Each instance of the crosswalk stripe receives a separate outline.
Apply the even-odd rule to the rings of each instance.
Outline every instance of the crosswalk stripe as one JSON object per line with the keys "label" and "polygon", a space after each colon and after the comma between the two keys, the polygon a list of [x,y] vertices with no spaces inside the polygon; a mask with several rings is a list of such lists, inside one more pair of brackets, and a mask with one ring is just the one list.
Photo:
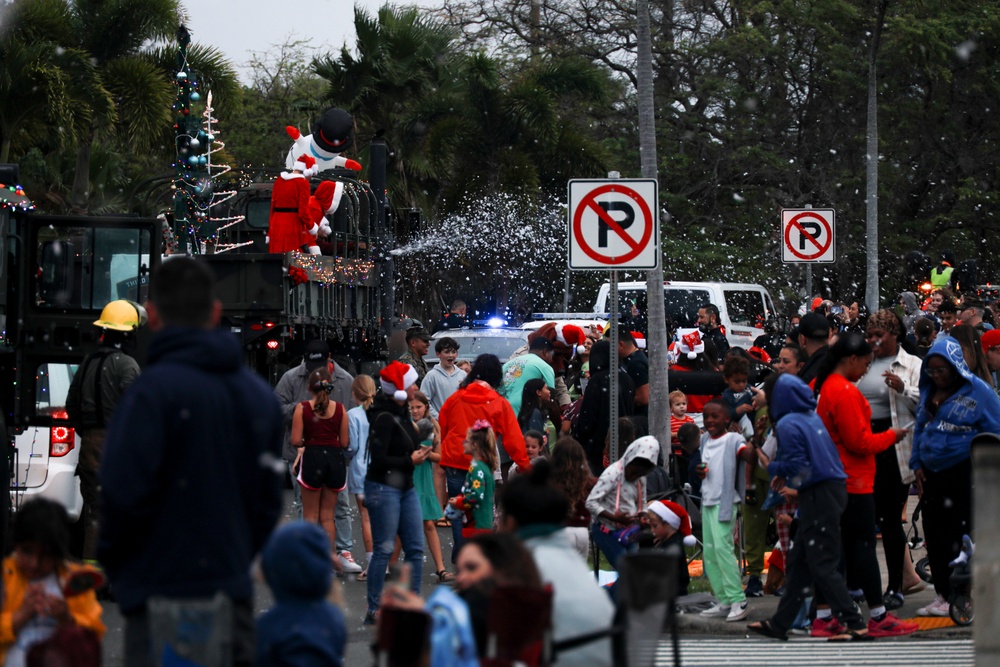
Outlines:
{"label": "crosswalk stripe", "polygon": [[[894,640],[887,639],[861,643],[829,643],[823,639],[797,638],[787,643],[755,638],[744,639],[736,638],[685,638],[680,641],[681,663],[685,667],[703,667],[736,665],[745,666],[764,665],[771,667],[810,665],[809,667],[840,667],[846,664],[861,664],[877,666],[908,666],[920,663],[934,662],[935,667],[970,666],[974,663],[974,646],[971,639],[937,640],[904,639]],[[658,642],[655,665],[673,665],[673,648],[668,637]]]}

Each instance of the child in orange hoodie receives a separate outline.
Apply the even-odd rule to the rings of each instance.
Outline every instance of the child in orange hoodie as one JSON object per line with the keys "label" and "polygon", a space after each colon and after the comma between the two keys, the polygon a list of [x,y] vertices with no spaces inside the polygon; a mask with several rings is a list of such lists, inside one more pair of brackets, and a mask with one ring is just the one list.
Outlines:
{"label": "child in orange hoodie", "polygon": [[[100,665],[100,642],[105,630],[101,617],[102,610],[93,589],[103,583],[104,577],[93,567],[69,562],[69,520],[62,505],[43,499],[36,499],[25,503],[16,514],[13,532],[14,553],[3,561],[4,596],[0,616],[0,662],[6,665],[25,665],[33,646],[47,644],[50,652],[73,643],[72,653],[62,656],[72,665]],[[59,636],[76,634],[74,641],[60,641]]]}

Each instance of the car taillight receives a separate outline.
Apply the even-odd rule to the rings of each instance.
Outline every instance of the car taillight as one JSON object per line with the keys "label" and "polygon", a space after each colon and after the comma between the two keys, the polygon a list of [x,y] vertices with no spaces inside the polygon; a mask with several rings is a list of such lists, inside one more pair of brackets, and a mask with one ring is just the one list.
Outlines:
{"label": "car taillight", "polygon": [[[61,457],[66,455],[75,447],[75,429],[66,425],[54,423],[50,428],[50,444],[49,457]],[[68,419],[68,413],[64,410],[57,410],[52,413],[53,419],[59,419],[64,420]]]}

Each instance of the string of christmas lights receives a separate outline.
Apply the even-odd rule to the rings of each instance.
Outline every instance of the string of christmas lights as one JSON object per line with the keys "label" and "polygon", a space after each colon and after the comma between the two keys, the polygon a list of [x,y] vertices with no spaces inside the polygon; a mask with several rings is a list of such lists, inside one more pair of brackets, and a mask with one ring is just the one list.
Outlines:
{"label": "string of christmas lights", "polygon": [[318,283],[325,287],[340,284],[355,286],[367,283],[373,275],[375,263],[369,260],[353,259],[346,259],[341,257],[318,255],[293,251],[289,263],[290,271],[292,267],[304,270],[309,281]]}
{"label": "string of christmas lights", "polygon": [[191,73],[187,57],[190,34],[182,24],[177,31],[178,50],[175,83],[178,91],[174,105],[175,117],[174,206],[174,235],[184,251],[193,254],[218,253],[249,245],[249,243],[228,243],[219,238],[219,231],[230,228],[243,220],[244,216],[231,214],[219,206],[237,196],[237,191],[219,180],[232,171],[232,167],[223,161],[213,159],[212,155],[226,149],[220,138],[214,113],[212,92],[208,90],[201,115],[193,113],[193,105],[202,101],[199,83]]}
{"label": "string of christmas lights", "polygon": [[10,185],[0,184],[0,208],[11,209],[19,209],[25,212],[34,210],[35,206],[20,185]]}

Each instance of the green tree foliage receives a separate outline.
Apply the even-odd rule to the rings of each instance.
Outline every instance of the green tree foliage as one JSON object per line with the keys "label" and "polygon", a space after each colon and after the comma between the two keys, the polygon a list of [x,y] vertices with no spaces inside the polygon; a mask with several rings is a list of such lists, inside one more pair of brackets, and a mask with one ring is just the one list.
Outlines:
{"label": "green tree foliage", "polygon": [[[435,155],[427,146],[427,139],[433,125],[452,112],[454,103],[460,92],[454,78],[458,53],[453,42],[453,32],[439,22],[423,17],[417,8],[399,8],[386,5],[374,17],[360,7],[355,8],[354,24],[357,36],[354,51],[344,47],[338,55],[319,58],[314,63],[316,73],[328,82],[326,99],[331,105],[343,107],[352,113],[359,129],[358,145],[366,148],[375,133],[383,133],[389,150],[388,187],[391,200],[398,206],[419,207],[430,211],[437,193],[439,175],[434,168]],[[362,150],[359,161],[367,165],[367,156]]]}
{"label": "green tree foliage", "polygon": [[250,82],[242,91],[242,103],[225,115],[226,121],[225,141],[238,166],[277,170],[284,169],[286,155],[291,141],[285,131],[285,126],[292,125],[309,134],[314,119],[325,109],[320,101],[327,83],[313,72],[311,62],[313,57],[307,43],[299,40],[288,40],[266,51],[253,53],[249,62]]}
{"label": "green tree foliage", "polygon": [[[867,58],[875,23],[875,4],[854,0],[710,0],[681,3],[651,0],[661,201],[667,220],[664,226],[666,277],[695,279],[734,278],[767,282],[777,293],[802,287],[802,269],[779,264],[778,212],[781,207],[830,206],[838,211],[838,262],[815,270],[818,284],[828,294],[852,299],[864,293],[865,133]],[[907,286],[900,256],[909,250],[957,249],[959,257],[977,257],[988,275],[995,276],[997,243],[992,203],[996,200],[996,111],[998,102],[997,40],[1000,5],[979,0],[943,4],[914,0],[890,1],[878,56],[881,265],[883,301]],[[529,54],[540,49],[583,55],[634,83],[633,7],[628,3],[513,0],[447,0],[443,13],[470,44],[507,54]],[[614,104],[621,114],[617,156],[635,146],[633,89]],[[620,166],[624,176],[638,176],[638,159]]]}
{"label": "green tree foliage", "polygon": [[[70,144],[76,147],[76,163],[69,205],[77,211],[86,211],[93,201],[90,178],[95,141],[110,145],[124,157],[117,164],[136,161],[132,157],[157,152],[167,160],[172,153],[170,133],[173,92],[172,79],[177,67],[165,43],[171,40],[180,18],[179,0],[19,0],[10,7],[5,26],[5,40],[37,46],[36,79],[46,84],[28,92],[45,99],[49,112],[23,120],[15,132],[0,126],[6,143],[8,135],[23,151],[32,146],[51,151],[65,144],[51,142],[53,116]],[[239,94],[234,70],[215,48],[192,49],[191,63],[206,85],[220,91],[223,104]],[[0,81],[18,76],[17,61],[4,58],[0,64]]]}

